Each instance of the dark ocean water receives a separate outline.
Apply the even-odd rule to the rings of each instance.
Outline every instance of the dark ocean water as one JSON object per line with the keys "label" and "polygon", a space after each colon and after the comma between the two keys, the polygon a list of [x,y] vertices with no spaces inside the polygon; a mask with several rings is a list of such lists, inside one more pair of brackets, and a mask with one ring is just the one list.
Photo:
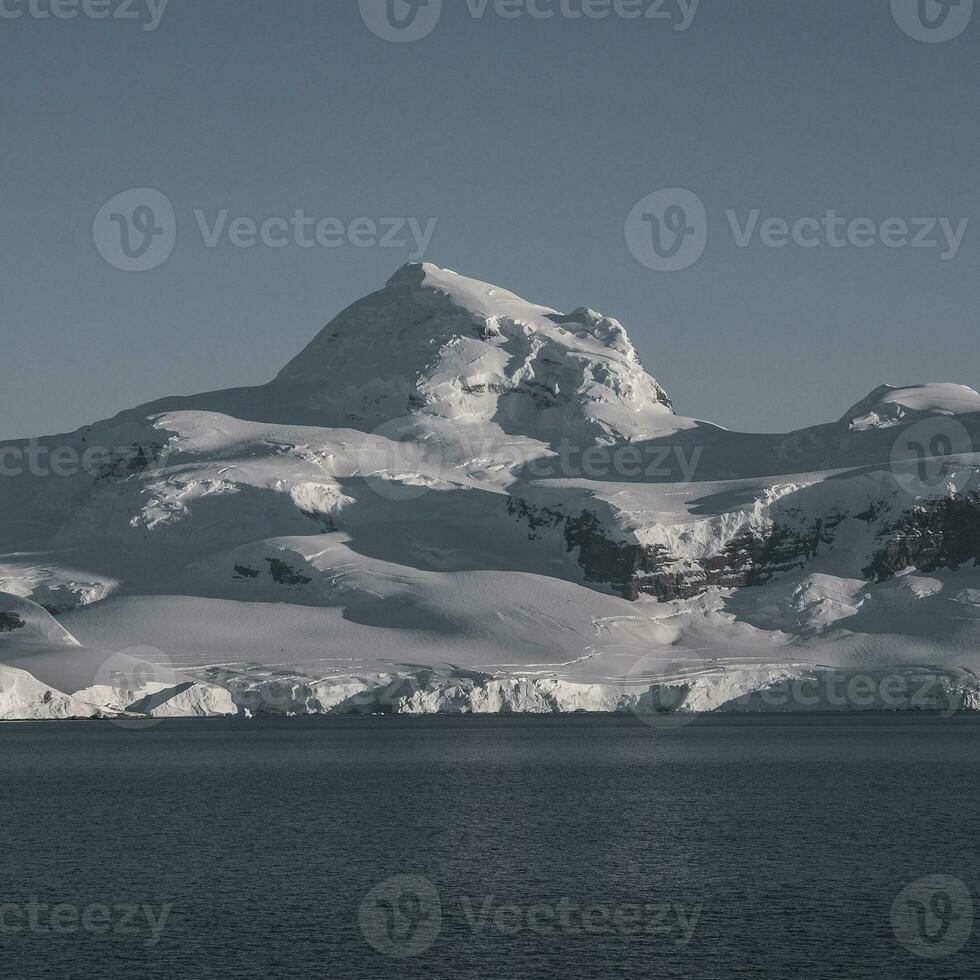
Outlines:
{"label": "dark ocean water", "polygon": [[968,977],[980,970],[980,911],[969,921],[980,894],[978,718],[854,717],[705,719],[677,731],[662,731],[628,718],[396,718],[167,722],[134,731],[107,722],[0,725],[0,977],[300,977],[305,978],[508,977]]}

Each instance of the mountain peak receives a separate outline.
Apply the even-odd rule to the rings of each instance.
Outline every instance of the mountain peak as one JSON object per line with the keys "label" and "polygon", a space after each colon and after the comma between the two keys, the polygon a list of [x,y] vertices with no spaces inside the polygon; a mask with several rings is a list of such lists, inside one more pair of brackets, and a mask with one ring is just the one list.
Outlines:
{"label": "mountain peak", "polygon": [[452,270],[440,267],[434,264],[412,262],[402,266],[391,277],[382,291],[411,289],[446,298],[460,309],[468,311],[478,317],[505,316],[532,321],[543,316],[554,315],[558,312],[548,307],[530,303],[512,292],[495,285],[462,275]]}
{"label": "mountain peak", "polygon": [[350,427],[371,428],[400,417],[419,413],[464,422],[496,421],[506,429],[551,437],[570,436],[617,440],[648,437],[667,429],[673,408],[664,390],[645,372],[622,324],[584,306],[569,314],[527,301],[507,290],[428,263],[411,263],[399,268],[382,289],[358,301],[335,318],[277,377],[276,383],[305,389],[304,399]]}
{"label": "mountain peak", "polygon": [[850,408],[840,420],[853,430],[864,430],[886,428],[922,417],[933,415],[943,415],[952,416],[980,412],[980,394],[968,386],[950,383],[932,383],[901,387],[885,384],[878,386],[866,397]]}
{"label": "mountain peak", "polygon": [[407,262],[397,269],[386,282],[386,286],[395,286],[408,283],[409,284],[421,285],[424,280],[426,273],[426,266],[435,268],[431,263],[415,262]]}

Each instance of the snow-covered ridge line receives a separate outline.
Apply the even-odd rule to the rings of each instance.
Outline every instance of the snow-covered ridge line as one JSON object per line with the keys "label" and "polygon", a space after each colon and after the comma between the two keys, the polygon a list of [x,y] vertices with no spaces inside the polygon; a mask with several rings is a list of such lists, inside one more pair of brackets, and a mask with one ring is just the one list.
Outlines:
{"label": "snow-covered ridge line", "polygon": [[[880,689],[881,670],[910,685],[919,670],[972,703],[970,672],[980,669],[980,395],[961,385],[880,386],[834,421],[786,434],[747,434],[676,415],[664,389],[645,372],[622,324],[583,305],[567,314],[433,265],[410,265],[336,317],[269,384],[158,400],[67,435],[0,446],[23,470],[0,480],[0,663],[28,674],[8,676],[8,714],[50,716],[90,711],[162,716],[269,713],[631,710],[680,653],[704,659],[682,685],[660,684],[671,711],[785,710],[777,685],[833,676]],[[618,682],[650,658],[646,685]],[[210,677],[208,665],[232,662],[252,667]],[[87,465],[37,469],[36,461],[55,458]],[[830,706],[838,695],[830,688],[815,699]]]}

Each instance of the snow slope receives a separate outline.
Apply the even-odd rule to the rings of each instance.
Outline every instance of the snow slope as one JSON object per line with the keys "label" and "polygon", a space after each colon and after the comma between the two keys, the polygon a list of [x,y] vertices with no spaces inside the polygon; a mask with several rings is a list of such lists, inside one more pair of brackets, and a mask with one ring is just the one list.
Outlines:
{"label": "snow slope", "polygon": [[980,412],[980,395],[970,387],[954,384],[924,384],[905,388],[882,385],[846,413],[844,419],[852,429],[866,429],[897,425],[913,416],[944,415],[952,416],[968,415]]}
{"label": "snow slope", "polygon": [[[744,434],[676,415],[663,388],[645,372],[621,324],[584,307],[566,315],[432,265],[408,265],[378,291],[341,313],[267,385],[161,400],[38,444],[87,462],[58,474],[35,466],[0,482],[0,663],[35,677],[41,689],[0,698],[0,717],[64,717],[80,708],[156,716],[243,712],[631,710],[657,717],[677,711],[891,707],[886,682],[929,689],[916,703],[896,697],[896,707],[974,707],[980,659],[980,394],[959,385],[881,386],[837,420],[788,434]],[[837,682],[862,682],[872,694],[835,696]],[[813,684],[817,701],[791,686]],[[0,447],[24,454],[25,441]],[[789,683],[789,700],[773,695]]]}

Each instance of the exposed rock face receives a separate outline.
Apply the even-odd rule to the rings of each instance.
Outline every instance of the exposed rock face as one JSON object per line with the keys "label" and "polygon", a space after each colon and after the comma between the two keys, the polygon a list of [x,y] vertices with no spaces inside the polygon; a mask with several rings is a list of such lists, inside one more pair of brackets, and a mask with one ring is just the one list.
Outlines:
{"label": "exposed rock face", "polygon": [[109,458],[98,461],[95,471],[99,478],[106,479],[110,478],[123,479],[133,474],[140,473],[160,463],[165,458],[166,448],[157,442],[146,446],[134,445],[109,453]]}
{"label": "exposed rock face", "polygon": [[26,626],[25,622],[17,613],[9,612],[0,612],[0,632],[11,632],[15,630],[22,629]]}
{"label": "exposed rock face", "polygon": [[698,556],[675,553],[662,544],[647,544],[614,536],[595,510],[569,514],[560,508],[536,507],[521,498],[510,498],[507,511],[530,528],[532,540],[543,529],[560,529],[566,547],[582,569],[586,581],[604,585],[625,598],[635,601],[643,595],[651,595],[662,601],[691,598],[703,594],[711,587],[736,588],[764,584],[783,572],[802,568],[815,556],[822,545],[831,545],[843,515],[835,514],[828,518],[816,517],[802,527],[784,526],[771,522],[759,526],[748,522],[716,552]]}
{"label": "exposed rock face", "polygon": [[967,564],[980,561],[980,492],[951,496],[917,506],[882,531],[884,543],[863,572],[871,580],[882,581],[911,568],[930,573],[941,568],[957,569]]}
{"label": "exposed rock face", "polygon": [[881,500],[851,514],[836,511],[823,515],[810,515],[803,523],[781,524],[778,517],[762,524],[749,521],[715,552],[697,555],[678,553],[661,544],[645,544],[613,531],[594,509],[571,514],[560,507],[537,507],[520,498],[510,498],[508,512],[530,528],[532,540],[543,530],[558,529],[588,582],[605,585],[617,594],[634,601],[647,594],[663,601],[692,598],[716,587],[732,589],[762,585],[787,572],[802,569],[822,551],[834,546],[837,528],[849,517],[872,526],[876,547],[862,572],[870,581],[883,581],[911,568],[927,573],[942,568],[956,569],[980,561],[980,492],[920,502],[893,518],[890,502]]}

